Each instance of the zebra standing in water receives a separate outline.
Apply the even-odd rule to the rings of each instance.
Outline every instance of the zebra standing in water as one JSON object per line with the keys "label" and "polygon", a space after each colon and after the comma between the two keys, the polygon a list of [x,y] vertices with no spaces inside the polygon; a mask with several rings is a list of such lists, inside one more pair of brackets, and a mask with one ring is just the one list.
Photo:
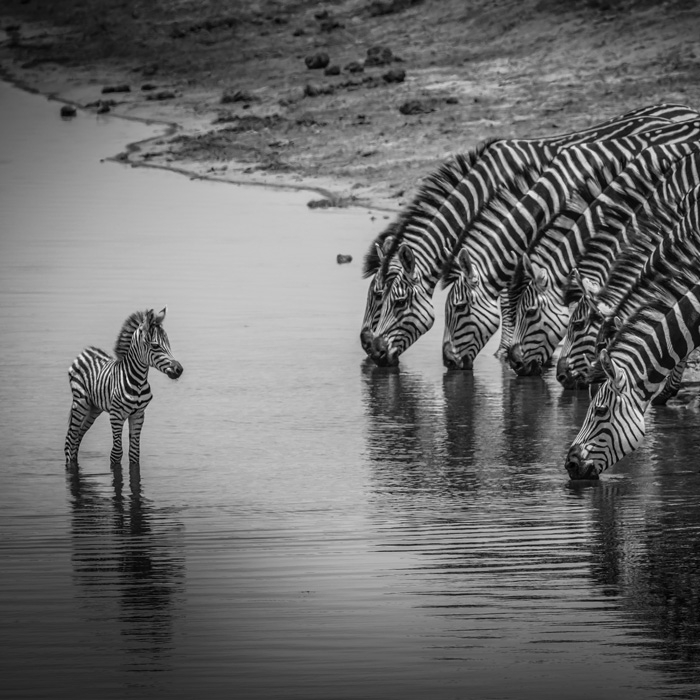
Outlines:
{"label": "zebra standing in water", "polygon": [[692,153],[696,155],[700,152],[700,142],[650,147],[632,160],[606,188],[592,182],[581,190],[582,197],[575,200],[572,211],[536,236],[519,264],[510,286],[513,297],[511,304],[517,309],[509,358],[510,366],[519,374],[538,374],[550,360],[567,327],[569,311],[562,298],[563,288],[574,266],[586,256],[590,243],[595,239],[607,212],[621,201],[632,204],[629,208],[631,216],[634,208],[648,203],[650,195],[663,177],[682,159]]}
{"label": "zebra standing in water", "polygon": [[[541,140],[490,140],[468,154],[454,157],[427,179],[413,202],[392,226],[391,235],[380,234],[383,238],[373,243],[365,259],[364,277],[375,276],[370,285],[361,334],[362,346],[377,364],[396,364],[401,353],[432,326],[434,315],[431,299],[443,263],[456,237],[474,218],[497,190],[514,186],[514,177],[530,174],[533,178],[553,158],[557,151],[573,144],[640,132],[677,120],[697,117],[697,112],[681,105],[657,105],[640,109],[578,133]],[[387,332],[378,330],[383,310],[388,306],[392,315],[395,306],[392,291],[395,284],[400,315],[411,317],[411,328],[404,337],[386,338]],[[391,317],[383,325],[391,326]]]}
{"label": "zebra standing in water", "polygon": [[162,325],[167,311],[165,307],[156,315],[153,310],[135,312],[126,319],[119,333],[114,350],[116,358],[95,347],[89,347],[76,358],[68,370],[69,382],[73,397],[65,446],[66,464],[77,464],[78,450],[83,437],[100,413],[104,411],[109,414],[113,437],[111,463],[120,463],[122,456],[122,433],[125,420],[129,420],[129,462],[138,466],[140,453],[140,436],[145,410],[153,397],[147,378],[149,367],[154,367],[174,380],[184,372],[181,364],[175,360],[171,353],[169,339]]}
{"label": "zebra standing in water", "polygon": [[[660,391],[669,376],[700,343],[700,269],[697,262],[700,257],[700,187],[696,187],[680,205],[681,221],[671,233],[664,235],[659,254],[650,260],[644,278],[635,288],[635,312],[620,324],[607,347],[602,349],[591,371],[591,381],[604,381],[591,403],[582,426],[567,453],[565,467],[572,479],[597,479],[600,474],[639,446],[645,432],[644,414],[649,404]],[[669,212],[671,218],[679,212]]]}
{"label": "zebra standing in water", "polygon": [[557,364],[557,379],[566,388],[586,386],[590,359],[596,356],[596,338],[603,319],[603,308],[614,308],[638,280],[644,264],[661,239],[656,238],[671,228],[646,227],[640,232],[638,217],[659,216],[662,205],[666,208],[682,200],[695,184],[700,182],[700,153],[694,151],[674,164],[647,199],[635,210],[624,197],[608,209],[605,221],[592,242],[586,255],[577,264],[576,273],[564,290],[564,304],[574,304]]}
{"label": "zebra standing in water", "polygon": [[[511,281],[519,260],[538,230],[550,225],[566,205],[572,194],[585,185],[586,181],[605,172],[614,178],[626,164],[645,149],[655,145],[696,141],[700,138],[700,120],[667,125],[645,133],[564,148],[534,185],[509,211],[487,211],[479,224],[464,229],[455,241],[452,256],[463,255],[460,250],[465,247],[472,267],[475,271],[471,292],[471,299],[480,298],[494,309],[497,301]],[[476,353],[482,348],[486,333],[464,333],[461,324],[466,324],[481,311],[466,305],[460,312],[446,310],[446,323],[444,345],[449,345],[453,353],[455,367],[468,368],[464,361],[464,352]],[[512,329],[511,309],[503,307],[503,297],[501,296],[504,328],[507,320]],[[448,259],[444,275],[448,276],[451,265]],[[460,339],[461,347],[454,341]],[[460,325],[448,326],[448,322]]]}

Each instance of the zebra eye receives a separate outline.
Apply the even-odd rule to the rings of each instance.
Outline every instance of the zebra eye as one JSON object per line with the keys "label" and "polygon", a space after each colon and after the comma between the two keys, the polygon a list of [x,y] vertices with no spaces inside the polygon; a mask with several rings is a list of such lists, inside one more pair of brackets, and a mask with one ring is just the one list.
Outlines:
{"label": "zebra eye", "polygon": [[532,318],[533,317],[537,316],[539,312],[539,307],[535,306],[532,306],[525,309],[525,315]]}
{"label": "zebra eye", "polygon": [[598,417],[603,418],[607,416],[609,412],[608,406],[604,405],[597,405],[594,409],[594,414]]}
{"label": "zebra eye", "polygon": [[402,309],[405,308],[408,302],[408,296],[406,295],[402,295],[400,296],[396,296],[394,301],[395,305],[398,309]]}
{"label": "zebra eye", "polygon": [[583,330],[586,323],[584,319],[577,319],[570,322],[570,325],[573,330],[579,332]]}

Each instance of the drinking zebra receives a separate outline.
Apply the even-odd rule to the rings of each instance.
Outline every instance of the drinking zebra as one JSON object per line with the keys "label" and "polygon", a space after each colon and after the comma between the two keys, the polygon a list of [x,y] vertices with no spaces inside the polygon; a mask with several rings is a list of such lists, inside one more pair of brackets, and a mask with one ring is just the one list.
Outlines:
{"label": "drinking zebra", "polygon": [[135,312],[126,319],[119,333],[114,349],[115,357],[96,347],[86,348],[73,362],[68,371],[70,387],[73,396],[65,445],[66,464],[76,464],[82,438],[100,413],[104,411],[109,414],[113,437],[111,461],[118,464],[122,457],[122,433],[125,420],[129,420],[129,462],[138,465],[140,453],[140,437],[145,411],[153,396],[147,379],[149,367],[154,367],[174,380],[184,372],[182,366],[171,354],[169,339],[163,327],[166,307],[156,315],[153,310]]}
{"label": "drinking zebra", "polygon": [[[484,211],[481,223],[465,228],[456,239],[452,255],[458,257],[464,247],[474,272],[470,290],[472,299],[482,299],[495,310],[498,298],[508,287],[520,259],[538,230],[549,225],[562,211],[574,192],[583,187],[586,181],[607,173],[607,177],[615,177],[626,164],[645,149],[656,145],[697,141],[700,137],[700,120],[667,125],[645,133],[570,147],[561,151],[526,194],[508,212]],[[466,356],[467,349],[470,353],[478,352],[489,334],[480,329],[478,333],[466,333],[462,330],[470,321],[472,326],[478,326],[477,316],[482,312],[470,304],[461,309],[445,309],[446,324],[444,344],[449,343],[453,351],[453,367],[470,368],[473,357]],[[503,335],[507,337],[507,326],[513,327],[512,310],[501,295]],[[454,298],[448,295],[447,304],[453,303]],[[448,280],[451,273],[450,269],[444,274]]]}
{"label": "drinking zebra", "polygon": [[647,199],[635,209],[625,197],[621,197],[615,204],[608,207],[605,218],[586,255],[578,263],[575,274],[565,287],[563,299],[565,304],[574,304],[557,364],[557,379],[566,388],[586,386],[590,360],[596,356],[596,340],[605,309],[613,310],[638,281],[644,264],[661,240],[658,236],[664,235],[671,227],[647,226],[639,229],[638,218],[661,217],[660,207],[664,207],[667,218],[676,212],[669,212],[700,180],[700,153],[693,151],[674,164]]}
{"label": "drinking zebra", "polygon": [[[434,315],[431,298],[445,262],[457,238],[497,191],[523,186],[517,178],[529,177],[527,187],[558,151],[570,145],[644,131],[676,119],[689,119],[698,113],[680,105],[656,105],[641,109],[583,131],[549,139],[529,140],[495,140],[485,142],[465,155],[456,155],[426,179],[413,202],[392,225],[392,231],[373,243],[365,259],[364,277],[376,276],[371,282],[361,333],[363,347],[377,364],[396,364],[401,353],[432,326]],[[406,322],[405,327],[396,329],[397,315]],[[382,254],[377,254],[378,243]]]}
{"label": "drinking zebra", "polygon": [[643,280],[635,288],[635,311],[627,320],[615,325],[616,330],[607,347],[601,350],[591,372],[591,381],[604,381],[592,400],[582,426],[567,453],[564,466],[572,479],[594,479],[640,444],[645,432],[644,415],[649,404],[662,388],[668,377],[700,342],[700,269],[697,263],[700,253],[700,187],[690,192],[679,209],[682,219],[670,235],[666,235],[660,247],[660,253],[648,266]]}
{"label": "drinking zebra", "polygon": [[650,147],[633,159],[607,187],[592,183],[581,190],[572,207],[534,238],[520,262],[510,283],[511,303],[516,310],[512,340],[508,358],[512,368],[519,374],[539,374],[551,359],[557,345],[565,333],[569,318],[569,310],[562,300],[563,289],[571,274],[573,267],[586,258],[589,246],[601,228],[607,212],[621,200],[631,203],[630,214],[636,208],[649,203],[649,198],[660,181],[678,161],[692,153],[696,155],[700,152],[700,142]]}

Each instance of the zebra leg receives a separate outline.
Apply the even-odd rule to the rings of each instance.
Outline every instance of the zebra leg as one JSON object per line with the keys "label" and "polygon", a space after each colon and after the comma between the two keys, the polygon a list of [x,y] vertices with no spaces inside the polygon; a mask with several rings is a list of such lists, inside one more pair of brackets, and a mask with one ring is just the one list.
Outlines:
{"label": "zebra leg", "polygon": [[121,460],[123,455],[122,440],[122,436],[124,421],[123,416],[116,414],[110,414],[110,420],[113,438],[113,444],[110,457],[112,464],[121,464]]}
{"label": "zebra leg", "polygon": [[66,437],[64,451],[67,465],[77,465],[77,459],[80,444],[85,434],[94,422],[101,411],[88,403],[85,399],[81,400],[74,398],[71,406],[68,431]]}
{"label": "zebra leg", "polygon": [[130,415],[129,420],[129,459],[130,465],[138,466],[140,462],[140,436],[146,411],[142,410]]}
{"label": "zebra leg", "polygon": [[687,358],[677,364],[667,379],[662,389],[651,401],[651,405],[665,405],[668,400],[677,394],[681,386],[683,376],[687,361]]}

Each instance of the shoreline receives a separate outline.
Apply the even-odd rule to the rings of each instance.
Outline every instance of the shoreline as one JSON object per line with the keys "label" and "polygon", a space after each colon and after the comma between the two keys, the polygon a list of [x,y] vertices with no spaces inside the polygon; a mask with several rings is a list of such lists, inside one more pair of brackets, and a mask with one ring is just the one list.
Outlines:
{"label": "shoreline", "polygon": [[[226,13],[214,0],[153,3],[132,7],[117,0],[66,0],[58,5],[48,0],[9,0],[0,12],[0,66],[7,82],[85,111],[165,126],[163,135],[130,145],[111,158],[138,167],[160,168],[192,178],[239,185],[310,191],[322,199],[310,203],[325,208],[352,206],[397,214],[411,201],[424,180],[454,154],[467,152],[489,138],[530,139],[574,132],[648,104],[677,103],[700,109],[700,39],[695,31],[700,9],[684,0],[651,3],[646,0],[626,0],[625,9],[612,3],[573,3],[564,7],[553,0],[508,0],[496,11],[479,1],[447,0],[437,4],[414,0],[340,0],[327,9],[315,4],[265,1],[249,6],[231,6]],[[322,55],[324,66],[309,63]]]}
{"label": "shoreline", "polygon": [[[206,163],[194,163],[188,168],[184,160],[168,163],[154,163],[131,158],[144,152],[143,147],[174,136],[185,131],[187,127],[181,121],[160,119],[154,116],[125,114],[118,111],[110,111],[108,116],[140,123],[149,126],[163,126],[163,133],[135,142],[128,143],[122,151],[112,156],[107,156],[102,160],[129,165],[130,167],[163,170],[181,175],[191,180],[203,180],[240,186],[246,186],[295,191],[306,191],[319,195],[321,200],[309,200],[313,202],[329,202],[323,209],[344,208],[353,207],[385,213],[397,213],[399,208],[390,206],[385,202],[357,201],[345,201],[341,193],[344,184],[341,180],[337,184],[339,189],[332,189],[333,182],[323,186],[304,180],[299,181],[298,175],[291,173],[287,181],[281,176],[281,183],[257,178],[231,177],[200,171],[201,167],[206,167]],[[0,60],[0,79],[16,88],[32,94],[44,96],[47,100],[74,107],[88,114],[93,113],[85,103],[70,96],[70,88],[58,81],[54,90],[48,91],[37,86],[37,80],[31,81],[26,76],[18,75]],[[85,81],[76,89],[84,90],[89,88],[89,82]],[[119,82],[119,75],[109,82]],[[240,168],[247,164],[239,163]]]}

